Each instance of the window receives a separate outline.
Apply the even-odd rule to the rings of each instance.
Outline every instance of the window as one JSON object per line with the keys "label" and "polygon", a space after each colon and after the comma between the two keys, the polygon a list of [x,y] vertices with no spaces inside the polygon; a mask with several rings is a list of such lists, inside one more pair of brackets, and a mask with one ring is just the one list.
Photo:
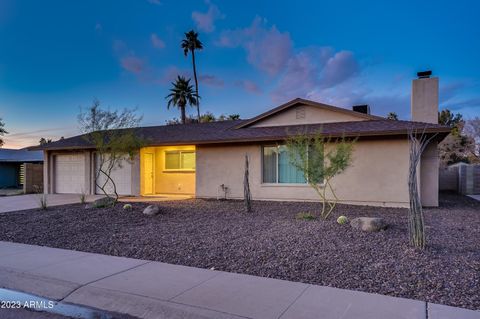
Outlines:
{"label": "window", "polygon": [[195,170],[195,151],[165,151],[165,170]]}
{"label": "window", "polygon": [[302,171],[298,169],[290,163],[290,161],[287,147],[283,144],[278,146],[267,146],[263,147],[263,183],[282,183],[305,184],[306,180]]}

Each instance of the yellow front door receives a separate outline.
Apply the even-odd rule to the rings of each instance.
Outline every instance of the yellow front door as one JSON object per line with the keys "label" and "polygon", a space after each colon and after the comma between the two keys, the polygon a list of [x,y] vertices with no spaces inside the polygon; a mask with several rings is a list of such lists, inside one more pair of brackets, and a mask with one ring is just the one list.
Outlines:
{"label": "yellow front door", "polygon": [[144,164],[145,172],[144,176],[145,180],[144,191],[145,194],[153,194],[154,192],[154,154],[150,153],[146,153],[144,157]]}

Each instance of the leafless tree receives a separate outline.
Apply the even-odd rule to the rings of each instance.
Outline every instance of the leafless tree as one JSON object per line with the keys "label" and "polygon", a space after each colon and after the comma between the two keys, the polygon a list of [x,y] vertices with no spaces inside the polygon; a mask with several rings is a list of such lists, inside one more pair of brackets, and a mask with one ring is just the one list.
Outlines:
{"label": "leafless tree", "polygon": [[420,195],[418,188],[418,174],[417,169],[424,151],[431,141],[435,138],[436,134],[429,136],[425,134],[425,130],[419,133],[417,130],[410,130],[408,135],[409,137],[410,155],[409,174],[408,184],[409,190],[409,200],[410,204],[408,224],[410,244],[418,248],[424,249],[426,244],[424,218]]}
{"label": "leafless tree", "polygon": [[244,199],[245,207],[247,212],[251,212],[252,209],[251,204],[251,196],[249,182],[249,161],[248,154],[245,154],[245,163],[244,182]]}
{"label": "leafless tree", "polygon": [[476,118],[472,119],[466,121],[465,130],[466,135],[468,135],[472,141],[474,145],[474,149],[471,155],[472,155],[472,162],[480,162],[480,117],[474,117]]}

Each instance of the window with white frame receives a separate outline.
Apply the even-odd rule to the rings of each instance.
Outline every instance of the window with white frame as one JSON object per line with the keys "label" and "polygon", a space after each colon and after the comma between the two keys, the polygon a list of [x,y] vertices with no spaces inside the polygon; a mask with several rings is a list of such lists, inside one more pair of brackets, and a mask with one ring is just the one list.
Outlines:
{"label": "window with white frame", "polygon": [[263,146],[262,159],[263,175],[262,179],[263,183],[288,184],[306,184],[306,179],[303,172],[290,163],[290,156],[287,147],[284,145],[278,145],[274,146]]}
{"label": "window with white frame", "polygon": [[187,150],[177,150],[173,151],[165,151],[165,170],[195,170],[195,151]]}

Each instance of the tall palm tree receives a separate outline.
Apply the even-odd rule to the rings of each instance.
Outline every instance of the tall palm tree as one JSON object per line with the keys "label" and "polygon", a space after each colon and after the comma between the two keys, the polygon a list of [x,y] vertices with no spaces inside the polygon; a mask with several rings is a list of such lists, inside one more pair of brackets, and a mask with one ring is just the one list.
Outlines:
{"label": "tall palm tree", "polygon": [[170,94],[165,97],[168,101],[167,108],[170,108],[171,104],[179,108],[181,112],[181,121],[184,125],[186,121],[186,112],[185,108],[187,104],[194,106],[198,106],[198,101],[200,97],[194,93],[192,86],[190,83],[190,79],[187,80],[186,77],[178,76],[175,82],[172,82],[173,88],[170,89]]}
{"label": "tall palm tree", "polygon": [[[8,132],[4,129],[4,125],[5,125],[1,118],[0,119],[0,137],[6,134],[8,134]],[[0,147],[2,147],[4,143],[3,139],[1,137],[0,139]]]}
{"label": "tall palm tree", "polygon": [[[184,55],[187,56],[190,51],[191,53],[194,78],[195,83],[196,95],[199,96],[198,87],[198,83],[196,70],[195,53],[196,50],[202,50],[203,46],[202,42],[198,38],[198,33],[193,30],[185,33],[185,39],[183,39],[181,43],[181,47],[184,51]],[[200,107],[198,102],[197,104],[197,113],[198,119],[200,122]]]}

